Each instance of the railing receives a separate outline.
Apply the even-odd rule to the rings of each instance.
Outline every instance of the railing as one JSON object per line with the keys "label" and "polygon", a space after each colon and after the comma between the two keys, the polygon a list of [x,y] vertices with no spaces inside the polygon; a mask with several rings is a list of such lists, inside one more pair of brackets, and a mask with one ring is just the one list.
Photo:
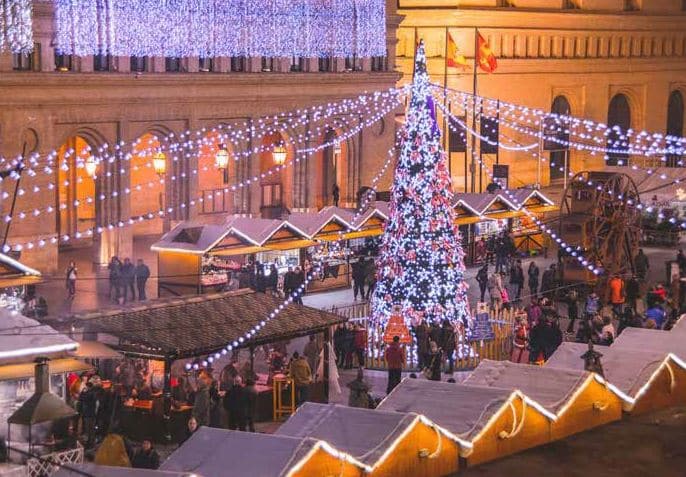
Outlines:
{"label": "railing", "polygon": [[[456,352],[454,371],[466,371],[475,368],[481,360],[485,359],[501,361],[510,359],[513,345],[514,322],[515,317],[523,311],[515,309],[501,310],[491,310],[491,317],[490,321],[494,335],[494,339],[485,341],[472,341],[462,340],[462,344]],[[372,323],[369,319],[369,302],[364,302],[350,306],[340,307],[332,307],[329,311],[344,317],[351,323],[365,326],[368,338],[368,343],[365,367],[375,369],[385,369],[384,350],[386,346],[383,342],[384,331],[380,325]],[[407,370],[418,370],[417,354],[413,347],[407,351]],[[477,315],[474,310],[473,316]]]}
{"label": "railing", "polygon": [[80,443],[77,443],[77,448],[59,452],[55,452],[36,458],[30,458],[27,462],[27,473],[28,477],[50,477],[59,470],[61,466],[72,464],[80,464],[84,462],[84,450]]}

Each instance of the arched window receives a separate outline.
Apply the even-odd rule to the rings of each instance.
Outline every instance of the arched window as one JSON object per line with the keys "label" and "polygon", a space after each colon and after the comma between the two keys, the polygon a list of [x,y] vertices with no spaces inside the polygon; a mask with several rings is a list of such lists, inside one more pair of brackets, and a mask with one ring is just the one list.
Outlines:
{"label": "arched window", "polygon": [[571,112],[570,104],[565,96],[561,95],[554,98],[551,108],[552,115],[549,124],[550,128],[546,125],[546,129],[552,129],[552,135],[549,137],[549,131],[546,131],[547,145],[546,150],[550,150],[549,166],[550,168],[550,180],[560,179],[564,177],[568,166],[569,156],[569,122],[558,116],[569,116]]}
{"label": "arched window", "polygon": [[[682,137],[684,133],[684,100],[681,91],[673,91],[669,97],[666,130],[668,136]],[[666,165],[669,167],[683,167],[682,154],[671,154],[666,157]],[[679,144],[673,140],[667,140],[667,147],[671,146],[683,148],[683,144]]]}
{"label": "arched window", "polygon": [[610,130],[607,139],[606,145],[608,150],[607,157],[607,164],[614,166],[627,166],[629,157],[628,151],[629,139],[626,135],[627,131],[631,128],[631,111],[628,98],[623,94],[617,94],[611,99],[608,110],[608,119],[607,123]]}

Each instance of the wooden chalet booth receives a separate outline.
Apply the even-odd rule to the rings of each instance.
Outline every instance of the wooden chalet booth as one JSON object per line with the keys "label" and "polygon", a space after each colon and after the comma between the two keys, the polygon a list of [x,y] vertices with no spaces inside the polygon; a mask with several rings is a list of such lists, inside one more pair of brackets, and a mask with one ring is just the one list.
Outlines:
{"label": "wooden chalet booth", "polygon": [[622,402],[617,392],[606,386],[603,380],[593,373],[575,370],[513,363],[505,361],[497,361],[483,360],[463,383],[467,385],[485,386],[522,392],[550,421],[550,439],[557,440],[622,418]]}
{"label": "wooden chalet booth", "polygon": [[470,466],[489,461],[536,446],[545,444],[550,441],[549,419],[538,408],[531,406],[530,401],[521,392],[495,388],[406,378],[378,405],[377,410],[415,413],[423,416],[444,431],[450,433],[459,445],[460,454],[466,465]]}
{"label": "wooden chalet booth", "polygon": [[224,430],[206,427],[201,427],[159,467],[161,471],[190,473],[200,476],[220,476],[224,475],[247,476],[282,476],[295,477],[328,476],[355,477],[363,475],[364,465],[352,457],[340,451],[324,441],[310,438],[300,438],[277,435]]}
{"label": "wooden chalet booth", "polygon": [[342,452],[346,453],[365,465],[365,475],[380,477],[388,477],[406,475],[429,477],[454,474],[458,469],[459,446],[456,437],[415,413],[402,413],[389,411],[354,408],[346,406],[305,403],[277,430],[276,435],[322,440]]}
{"label": "wooden chalet booth", "polygon": [[4,289],[36,285],[42,282],[42,277],[40,272],[23,264],[17,260],[5,254],[0,253],[0,289]]}
{"label": "wooden chalet booth", "polygon": [[[72,326],[85,335],[107,344],[127,357],[147,360],[158,379],[151,378],[153,397],[145,402],[133,401],[125,406],[129,415],[122,420],[129,436],[141,438],[135,433],[148,432],[160,440],[172,438],[177,441],[183,434],[193,407],[186,405],[172,407],[172,380],[184,376],[185,364],[208,360],[218,370],[231,362],[231,353],[226,353],[226,345],[231,344],[235,350],[245,350],[249,353],[245,362],[254,373],[254,359],[256,350],[264,345],[311,335],[320,335],[324,343],[330,342],[332,327],[346,320],[342,317],[320,310],[292,303],[284,307],[275,318],[269,319],[271,312],[283,304],[283,299],[246,289],[230,292],[178,298],[153,300],[141,305],[127,306],[76,314],[71,317]],[[271,419],[274,388],[267,374],[257,374],[258,418]],[[323,380],[313,385],[312,393],[313,399],[328,401],[328,346],[323,346]],[[262,327],[249,339],[243,338],[256,324]]]}
{"label": "wooden chalet booth", "polygon": [[[623,401],[625,411],[632,414],[640,414],[668,407],[686,404],[686,374],[681,364],[668,353],[653,351],[602,346],[596,346],[595,351],[601,354],[600,360],[604,378],[608,386],[612,386]],[[584,370],[584,360],[580,358],[589,350],[586,344],[566,342],[560,346],[546,363],[546,367],[573,369]]]}

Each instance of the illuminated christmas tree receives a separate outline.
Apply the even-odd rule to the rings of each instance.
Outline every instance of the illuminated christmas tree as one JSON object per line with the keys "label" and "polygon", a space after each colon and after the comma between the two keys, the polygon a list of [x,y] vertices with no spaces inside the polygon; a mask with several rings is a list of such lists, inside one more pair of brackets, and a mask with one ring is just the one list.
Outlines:
{"label": "illuminated christmas tree", "polygon": [[378,279],[372,302],[372,317],[385,325],[391,316],[394,306],[399,304],[405,323],[415,324],[422,320],[440,323],[447,319],[454,323],[461,322],[466,326],[468,317],[467,286],[464,280],[465,266],[458,228],[455,224],[455,214],[451,204],[451,181],[447,169],[427,73],[424,46],[421,42],[416,53],[412,95],[408,110],[391,192],[390,215],[385,228],[379,258],[377,263]]}

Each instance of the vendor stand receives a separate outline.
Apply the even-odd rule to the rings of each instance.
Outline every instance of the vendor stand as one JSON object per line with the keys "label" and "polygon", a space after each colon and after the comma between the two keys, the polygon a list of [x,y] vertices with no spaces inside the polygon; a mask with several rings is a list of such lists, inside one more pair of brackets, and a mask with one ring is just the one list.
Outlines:
{"label": "vendor stand", "polygon": [[[71,321],[75,329],[98,334],[98,341],[105,342],[128,357],[153,361],[162,379],[160,390],[152,389],[151,403],[132,402],[126,411],[130,414],[128,434],[133,434],[143,420],[149,424],[148,431],[159,440],[180,439],[192,409],[172,408],[172,367],[175,361],[202,360],[216,353],[220,354],[227,344],[236,340],[261,322],[284,302],[281,298],[248,290],[230,292],[196,297],[153,300],[142,307],[101,310],[73,315]],[[324,342],[330,342],[330,328],[346,320],[331,313],[292,303],[283,308],[278,317],[269,321],[251,338],[243,341],[235,347],[249,349],[252,357],[256,348],[262,345],[318,333],[324,334]],[[271,416],[272,389],[267,379],[258,381],[258,403],[265,402]],[[323,346],[324,380],[318,393],[325,402],[328,398],[328,346]],[[312,395],[317,395],[316,387]]]}

